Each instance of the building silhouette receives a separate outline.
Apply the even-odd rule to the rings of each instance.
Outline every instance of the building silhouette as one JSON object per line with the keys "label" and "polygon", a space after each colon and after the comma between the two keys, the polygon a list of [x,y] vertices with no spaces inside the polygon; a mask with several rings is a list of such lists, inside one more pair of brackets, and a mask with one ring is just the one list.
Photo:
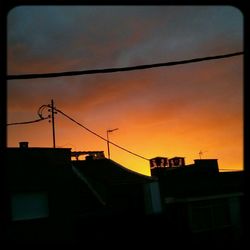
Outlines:
{"label": "building silhouette", "polygon": [[[175,244],[184,244],[201,247],[205,245],[238,247],[242,243],[244,192],[243,187],[244,171],[232,172],[219,172],[218,164],[216,159],[204,159],[194,160],[194,164],[186,165],[184,157],[176,157],[169,159],[165,157],[156,157],[150,160],[151,176],[146,176],[130,170],[105,157],[103,151],[91,151],[71,152],[71,148],[30,148],[27,143],[20,143],[20,147],[12,148],[7,148],[7,165],[8,189],[10,200],[9,226],[7,232],[7,239],[12,242],[47,242],[66,242],[73,243],[99,241],[107,244],[115,240],[123,240],[125,236],[129,234],[128,241],[141,242],[146,240],[156,244],[162,241]],[[79,160],[80,155],[84,155],[85,159]]]}

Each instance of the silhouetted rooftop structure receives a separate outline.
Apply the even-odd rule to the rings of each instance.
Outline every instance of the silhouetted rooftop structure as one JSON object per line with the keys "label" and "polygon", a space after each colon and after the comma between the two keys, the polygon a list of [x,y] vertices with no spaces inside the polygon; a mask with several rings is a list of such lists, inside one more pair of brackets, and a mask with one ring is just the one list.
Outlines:
{"label": "silhouetted rooftop structure", "polygon": [[[216,241],[223,245],[228,237],[228,245],[239,243],[241,231],[243,188],[243,171],[219,173],[217,159],[204,159],[194,160],[194,164],[186,165],[183,157],[166,158],[162,157],[153,157],[154,163],[150,162],[152,176],[143,175],[128,169],[113,161],[105,158],[103,151],[83,151],[71,152],[71,149],[59,148],[29,148],[27,143],[22,143],[19,148],[8,148],[7,153],[10,199],[10,210],[11,225],[9,231],[9,238],[18,241],[29,241],[31,234],[34,240],[60,240],[79,241],[83,237],[87,238],[98,237],[90,234],[96,230],[103,235],[112,234],[118,238],[122,236],[116,231],[125,232],[123,227],[135,223],[132,230],[140,231],[140,237],[155,237],[163,234],[156,231],[151,231],[147,228],[151,224],[155,226],[159,223],[164,223],[164,237],[168,236],[173,240],[175,235],[180,235],[193,244]],[[103,228],[102,224],[110,224],[112,229]],[[85,160],[79,160],[80,155],[86,156]],[[71,160],[72,155],[77,160]],[[158,222],[153,221],[153,217]]]}

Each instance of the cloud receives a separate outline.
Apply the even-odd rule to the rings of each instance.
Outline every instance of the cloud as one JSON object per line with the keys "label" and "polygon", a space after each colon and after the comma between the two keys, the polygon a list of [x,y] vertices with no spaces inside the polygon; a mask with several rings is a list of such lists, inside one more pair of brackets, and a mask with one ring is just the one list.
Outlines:
{"label": "cloud", "polygon": [[[151,63],[166,60],[174,60],[201,54],[203,56],[207,47],[212,49],[220,43],[220,48],[228,48],[242,46],[236,42],[242,39],[242,18],[235,9],[226,7],[181,7],[183,8],[165,6],[157,7],[104,7],[98,6],[66,7],[19,7],[10,12],[8,20],[8,30],[9,72],[17,71],[17,65],[22,64],[22,73],[26,69],[26,73],[35,70],[39,72],[58,70],[78,70],[86,68],[121,66],[126,66],[139,63]],[[46,66],[46,61],[51,63]]]}

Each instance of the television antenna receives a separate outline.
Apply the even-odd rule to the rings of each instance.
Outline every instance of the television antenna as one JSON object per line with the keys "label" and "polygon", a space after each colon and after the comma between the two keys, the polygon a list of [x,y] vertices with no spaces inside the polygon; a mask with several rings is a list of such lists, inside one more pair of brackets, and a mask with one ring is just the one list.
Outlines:
{"label": "television antenna", "polygon": [[107,140],[108,154],[108,159],[110,159],[110,152],[109,139],[109,133],[113,132],[114,131],[119,129],[120,128],[116,128],[114,129],[110,129],[106,130],[107,136]]}
{"label": "television antenna", "polygon": [[201,160],[203,154],[206,152],[207,152],[209,151],[204,151],[200,150],[199,152],[199,156]]}

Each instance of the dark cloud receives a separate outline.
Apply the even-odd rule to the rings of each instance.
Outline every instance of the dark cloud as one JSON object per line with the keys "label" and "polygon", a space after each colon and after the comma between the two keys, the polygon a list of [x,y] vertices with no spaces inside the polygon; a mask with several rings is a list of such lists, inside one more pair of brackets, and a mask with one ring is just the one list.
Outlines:
{"label": "dark cloud", "polygon": [[[213,49],[219,39],[221,48],[241,50],[242,44],[238,41],[242,41],[242,18],[238,10],[231,7],[171,7],[167,6],[155,7],[106,7],[97,6],[87,7],[36,7],[19,7],[12,10],[9,15],[8,31],[9,64],[9,71],[12,72],[12,62],[23,63],[29,73],[29,65],[36,65],[45,64],[49,60],[60,69],[69,70],[96,67],[123,66],[138,63],[147,63],[180,58],[191,56],[204,55],[207,49]],[[51,71],[48,67],[40,68],[40,71]]]}

